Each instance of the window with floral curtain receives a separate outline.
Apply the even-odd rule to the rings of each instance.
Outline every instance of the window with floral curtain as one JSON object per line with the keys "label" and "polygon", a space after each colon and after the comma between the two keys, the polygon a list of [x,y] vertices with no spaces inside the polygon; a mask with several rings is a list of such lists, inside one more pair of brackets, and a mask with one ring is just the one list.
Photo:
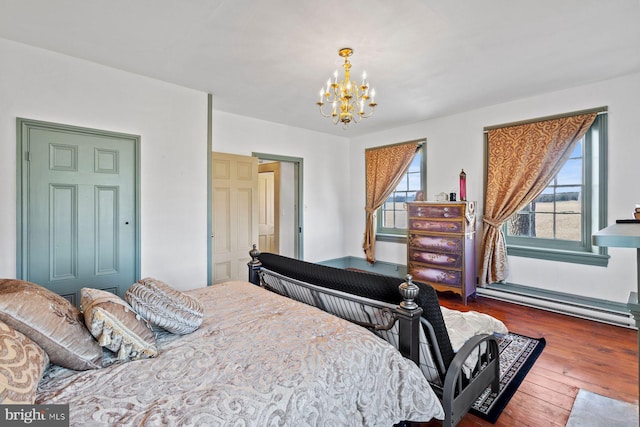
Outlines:
{"label": "window with floral curtain", "polygon": [[376,241],[387,241],[401,243],[406,243],[408,223],[408,216],[406,203],[418,200],[424,200],[424,194],[426,190],[426,141],[425,139],[416,152],[399,183],[376,212]]}
{"label": "window with floral curtain", "polygon": [[375,260],[375,224],[374,215],[377,209],[382,205],[397,186],[411,162],[420,145],[417,141],[367,149],[365,153],[366,185],[366,225],[363,246],[367,261],[373,264]]}
{"label": "window with floral curtain", "polygon": [[504,281],[508,273],[507,249],[502,225],[511,217],[539,196],[557,174],[571,154],[575,145],[584,135],[596,118],[597,111],[540,120],[525,123],[493,127],[489,129],[487,135],[485,213],[483,218],[484,230],[480,256],[481,260],[479,273],[481,285]]}

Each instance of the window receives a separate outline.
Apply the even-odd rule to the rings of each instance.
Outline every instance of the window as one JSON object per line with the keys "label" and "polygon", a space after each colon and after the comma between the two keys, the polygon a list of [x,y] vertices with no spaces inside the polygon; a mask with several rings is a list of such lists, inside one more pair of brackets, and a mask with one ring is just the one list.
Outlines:
{"label": "window", "polygon": [[533,202],[526,206],[505,223],[504,228],[509,255],[546,259],[594,265],[606,265],[608,258],[605,248],[593,247],[591,243],[592,233],[606,226],[606,181],[607,125],[606,112],[597,116],[594,122],[583,138],[578,142],[566,163],[546,188]]}
{"label": "window", "polygon": [[425,195],[426,183],[426,168],[424,159],[426,159],[426,143],[423,143],[417,152],[404,176],[393,192],[382,206],[377,210],[377,228],[376,232],[378,240],[397,241],[401,241],[406,238],[408,221],[405,206],[406,202],[415,201],[416,195],[420,192]]}

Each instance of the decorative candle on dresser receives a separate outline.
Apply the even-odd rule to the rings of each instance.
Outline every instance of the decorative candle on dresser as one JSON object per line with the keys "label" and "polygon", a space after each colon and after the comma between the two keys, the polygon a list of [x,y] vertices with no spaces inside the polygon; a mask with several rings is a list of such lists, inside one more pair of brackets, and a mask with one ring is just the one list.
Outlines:
{"label": "decorative candle on dresser", "polygon": [[476,293],[475,229],[475,201],[462,201],[460,202],[413,202],[407,203],[409,213],[407,258],[407,273],[412,275],[414,280],[430,284],[438,291],[451,291],[460,295],[465,305],[469,296]]}

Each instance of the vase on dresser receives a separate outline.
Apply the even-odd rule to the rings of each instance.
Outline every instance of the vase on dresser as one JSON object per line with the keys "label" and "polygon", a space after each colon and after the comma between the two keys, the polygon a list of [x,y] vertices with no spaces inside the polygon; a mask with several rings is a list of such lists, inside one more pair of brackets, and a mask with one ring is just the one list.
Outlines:
{"label": "vase on dresser", "polygon": [[461,296],[465,305],[469,296],[475,297],[476,287],[475,232],[475,201],[462,201],[460,202],[415,202],[407,203],[408,221],[407,273],[412,275],[415,281],[427,283],[439,291],[451,291]]}

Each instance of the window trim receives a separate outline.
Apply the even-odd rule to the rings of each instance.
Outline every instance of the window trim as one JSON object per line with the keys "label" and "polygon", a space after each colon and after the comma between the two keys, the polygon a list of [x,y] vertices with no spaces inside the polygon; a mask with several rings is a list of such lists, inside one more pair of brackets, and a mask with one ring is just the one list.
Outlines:
{"label": "window trim", "polygon": [[[585,135],[584,148],[584,167],[585,175],[584,180],[590,189],[594,189],[594,181],[599,189],[596,195],[591,191],[584,191],[583,198],[584,206],[592,207],[593,197],[598,197],[598,213],[594,212],[591,208],[583,212],[582,230],[583,240],[572,245],[571,241],[557,241],[553,239],[508,236],[506,232],[506,222],[503,226],[508,255],[513,256],[597,266],[607,266],[609,258],[606,247],[597,247],[592,244],[592,233],[607,226],[607,205],[608,195],[607,182],[608,124],[607,120],[608,114],[607,106],[594,109],[587,110],[514,123],[488,127],[484,128],[485,156],[485,169],[487,164],[488,146],[488,130],[496,128],[547,120],[555,118],[577,115],[596,111],[598,114],[592,125]],[[599,136],[598,153],[594,152],[592,137],[592,130],[595,126]],[[594,157],[598,156],[598,171],[597,182],[593,175]],[[485,170],[485,195],[486,193],[486,168]],[[526,244],[533,241],[537,244]],[[545,245],[539,247],[540,242]]]}
{"label": "window trim", "polygon": [[[375,214],[376,218],[376,240],[381,241],[403,243],[407,241],[407,229],[391,228],[382,227],[382,206],[377,209]],[[416,152],[416,154],[419,150],[422,157],[420,163],[421,185],[421,190],[426,196],[427,182],[426,157],[426,145],[427,139],[425,138],[403,142],[402,144],[410,143],[414,142],[420,145]]]}

